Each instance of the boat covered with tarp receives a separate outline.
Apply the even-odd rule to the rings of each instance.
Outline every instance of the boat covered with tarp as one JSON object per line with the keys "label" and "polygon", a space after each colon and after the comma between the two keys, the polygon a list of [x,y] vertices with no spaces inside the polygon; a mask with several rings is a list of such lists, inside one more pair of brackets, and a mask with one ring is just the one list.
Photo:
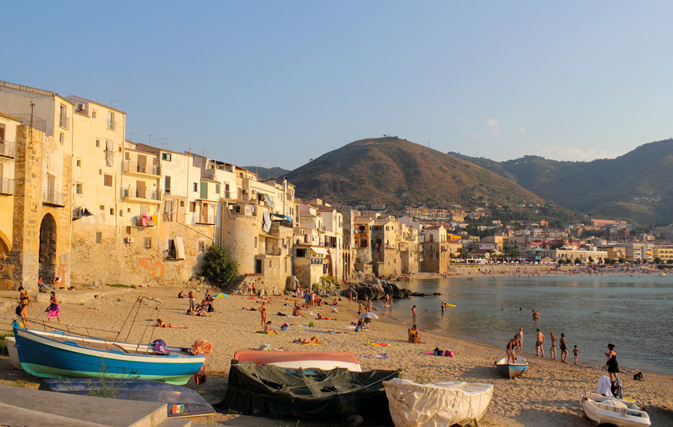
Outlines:
{"label": "boat covered with tarp", "polygon": [[360,415],[363,419],[385,424],[390,422],[389,406],[383,382],[398,377],[399,371],[383,370],[374,370],[366,372],[353,372],[343,367],[331,370],[309,369],[286,369],[271,365],[256,365],[255,363],[232,360],[229,376],[228,386],[223,400],[214,406],[219,411],[264,417],[293,417],[328,420],[345,420],[352,415]]}
{"label": "boat covered with tarp", "polygon": [[491,400],[493,392],[493,385],[485,383],[473,383],[458,381],[452,381],[424,384],[419,384],[407,379],[397,379],[384,382],[393,422],[396,427],[412,427],[416,426],[433,427],[442,427],[456,424],[465,425],[473,420],[479,421],[484,415]]}

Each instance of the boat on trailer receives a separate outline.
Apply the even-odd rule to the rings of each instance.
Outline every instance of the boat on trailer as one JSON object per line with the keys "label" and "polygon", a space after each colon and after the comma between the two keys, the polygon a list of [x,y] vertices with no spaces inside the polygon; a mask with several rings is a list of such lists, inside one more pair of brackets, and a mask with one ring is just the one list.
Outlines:
{"label": "boat on trailer", "polygon": [[607,397],[597,393],[592,393],[582,392],[580,395],[580,404],[586,416],[596,424],[609,424],[621,427],[646,427],[651,425],[649,416],[645,410],[632,401],[620,399],[613,397]]}
{"label": "boat on trailer", "polygon": [[517,356],[514,363],[507,363],[507,358],[503,358],[496,362],[495,364],[497,372],[506,377],[511,379],[512,378],[519,376],[528,370],[528,362],[526,358]]}

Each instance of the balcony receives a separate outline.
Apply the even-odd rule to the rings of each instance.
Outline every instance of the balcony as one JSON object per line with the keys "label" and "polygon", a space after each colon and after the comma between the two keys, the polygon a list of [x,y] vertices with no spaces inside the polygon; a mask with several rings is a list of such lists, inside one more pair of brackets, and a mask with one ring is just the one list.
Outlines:
{"label": "balcony", "polygon": [[149,175],[156,176],[160,176],[160,166],[156,165],[150,165],[145,163],[141,163],[133,162],[129,160],[124,160],[124,167],[123,172],[129,174]]}
{"label": "balcony", "polygon": [[265,255],[270,256],[280,256],[281,254],[281,248],[267,248],[265,251]]}
{"label": "balcony", "polygon": [[15,143],[10,141],[4,140],[0,140],[0,157],[4,157],[13,158],[15,157],[16,149]]}
{"label": "balcony", "polygon": [[206,217],[200,216],[194,221],[198,224],[202,224],[211,225],[216,224],[216,219],[215,215],[209,215]]}
{"label": "balcony", "polygon": [[1,179],[0,180],[0,194],[9,195],[11,195],[15,193],[15,179],[3,178]]}
{"label": "balcony", "polygon": [[161,193],[158,191],[153,191],[145,189],[139,189],[131,187],[123,190],[124,201],[133,202],[157,203],[161,203]]}
{"label": "balcony", "polygon": [[46,205],[50,205],[55,206],[64,207],[66,199],[67,193],[59,191],[44,191],[43,194],[42,203]]}

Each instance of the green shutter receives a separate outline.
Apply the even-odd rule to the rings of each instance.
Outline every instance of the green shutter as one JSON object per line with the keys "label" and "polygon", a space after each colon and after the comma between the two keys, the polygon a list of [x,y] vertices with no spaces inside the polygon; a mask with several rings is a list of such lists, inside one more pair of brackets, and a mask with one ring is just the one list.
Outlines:
{"label": "green shutter", "polygon": [[203,199],[207,199],[208,197],[208,183],[206,182],[201,182],[200,185],[200,198]]}

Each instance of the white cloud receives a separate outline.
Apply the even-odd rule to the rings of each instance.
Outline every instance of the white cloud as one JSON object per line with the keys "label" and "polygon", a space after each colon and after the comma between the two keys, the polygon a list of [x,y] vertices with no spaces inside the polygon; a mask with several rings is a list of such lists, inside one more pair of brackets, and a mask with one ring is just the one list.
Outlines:
{"label": "white cloud", "polygon": [[486,122],[486,125],[491,129],[490,132],[493,135],[497,135],[500,131],[498,120],[496,117],[496,119],[488,118]]}

